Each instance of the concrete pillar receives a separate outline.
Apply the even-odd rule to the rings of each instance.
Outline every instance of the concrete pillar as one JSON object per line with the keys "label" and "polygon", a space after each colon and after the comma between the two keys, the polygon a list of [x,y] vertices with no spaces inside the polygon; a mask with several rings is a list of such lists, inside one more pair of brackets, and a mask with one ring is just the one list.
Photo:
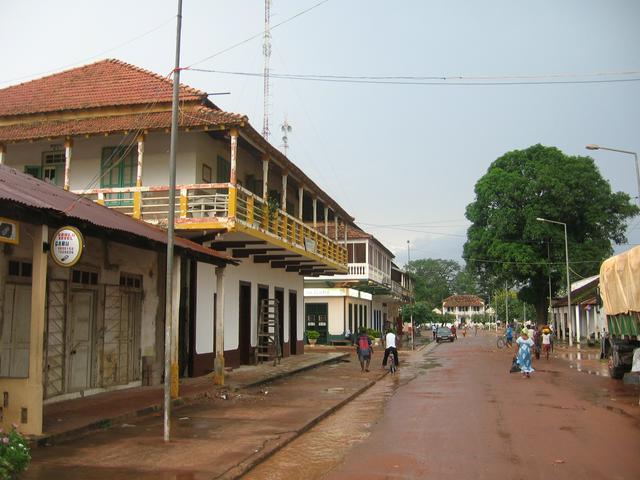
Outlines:
{"label": "concrete pillar", "polygon": [[48,229],[46,225],[37,226],[33,236],[31,310],[31,317],[29,351],[29,374],[26,385],[25,400],[23,404],[26,411],[27,423],[21,425],[21,430],[25,433],[42,435],[43,413],[43,372],[46,290],[47,266],[47,254],[43,249],[44,243],[49,241],[48,236]]}
{"label": "concrete pillar", "polygon": [[338,239],[338,235],[339,237],[338,230],[338,219],[339,217],[334,213],[334,235],[336,242]]}
{"label": "concrete pillar", "polygon": [[140,134],[137,139],[137,165],[136,186],[138,187],[142,186],[142,174],[144,151],[144,144],[145,138],[143,134]]}
{"label": "concrete pillar", "polygon": [[0,165],[6,164],[5,163],[6,148],[5,145],[0,143]]}
{"label": "concrete pillar", "polygon": [[313,225],[314,229],[317,229],[317,197],[314,196],[313,199]]}
{"label": "concrete pillar", "polygon": [[346,222],[343,222],[344,230],[344,241],[345,247],[346,247],[348,236],[348,226]]}
{"label": "concrete pillar", "polygon": [[324,209],[324,234],[327,235],[328,235],[328,212],[329,210],[327,206],[325,206]]}
{"label": "concrete pillar", "polygon": [[282,176],[282,186],[281,205],[281,209],[286,212],[287,210],[287,188],[288,174],[285,172]]}
{"label": "concrete pillar", "polygon": [[173,292],[171,293],[173,297],[172,304],[171,333],[171,397],[175,399],[179,397],[179,320],[180,295],[181,263],[179,254],[174,256],[173,277]]}
{"label": "concrete pillar", "polygon": [[64,183],[64,190],[69,190],[70,186],[70,169],[72,153],[73,143],[73,139],[69,138],[65,140],[65,160]]}
{"label": "concrete pillar", "polygon": [[265,156],[262,161],[263,169],[263,186],[262,197],[264,202],[267,202],[268,198],[268,182],[269,162],[269,158]]}
{"label": "concrete pillar", "polygon": [[216,269],[216,303],[215,307],[216,311],[215,317],[214,344],[215,359],[214,362],[214,383],[218,385],[224,385],[225,381],[224,341],[224,316],[225,312],[224,303],[224,276],[225,266],[218,266]]}
{"label": "concrete pillar", "polygon": [[576,342],[580,343],[581,333],[581,324],[580,305],[576,303],[575,308],[575,317],[576,327],[574,331],[576,336],[575,338]]}
{"label": "concrete pillar", "polygon": [[303,209],[304,189],[302,185],[298,188],[299,209],[298,216],[298,218],[302,221],[303,219]]}
{"label": "concrete pillar", "polygon": [[230,129],[230,141],[231,145],[230,160],[230,183],[235,186],[237,183],[237,151],[238,129]]}

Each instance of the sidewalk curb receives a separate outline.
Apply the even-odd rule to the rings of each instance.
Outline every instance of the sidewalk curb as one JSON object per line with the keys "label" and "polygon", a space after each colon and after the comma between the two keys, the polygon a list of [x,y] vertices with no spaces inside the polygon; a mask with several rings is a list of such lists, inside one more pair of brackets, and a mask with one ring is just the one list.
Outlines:
{"label": "sidewalk curb", "polygon": [[293,432],[289,433],[286,437],[273,442],[271,447],[263,450],[249,457],[220,475],[212,478],[223,480],[238,478],[266,460],[300,436],[308,431],[320,422],[334,413],[370,388],[387,375],[389,371],[385,370],[378,377],[364,385],[339,402],[313,418],[306,424]]}
{"label": "sidewalk curb", "polygon": [[[78,438],[93,432],[110,428],[117,425],[155,413],[163,411],[163,402],[158,402],[133,411],[107,418],[60,433],[40,436],[35,438],[30,442],[33,447],[48,447]],[[306,365],[292,370],[279,372],[273,375],[244,384],[212,385],[213,391],[228,388],[239,390],[250,388],[331,363],[342,361],[350,353],[344,353],[339,355],[324,359],[319,362]],[[196,392],[192,395],[177,398],[171,401],[171,407],[178,407],[189,403],[193,403],[211,396],[211,389],[206,391]]]}

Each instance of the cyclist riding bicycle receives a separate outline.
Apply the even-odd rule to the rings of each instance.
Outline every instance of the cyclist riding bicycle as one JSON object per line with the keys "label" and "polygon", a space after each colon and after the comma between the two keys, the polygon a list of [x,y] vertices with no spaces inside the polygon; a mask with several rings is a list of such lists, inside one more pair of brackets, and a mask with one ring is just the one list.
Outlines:
{"label": "cyclist riding bicycle", "polygon": [[383,368],[386,367],[388,358],[391,352],[393,354],[393,358],[395,362],[395,366],[397,367],[399,363],[398,354],[396,346],[396,336],[392,330],[388,330],[385,337],[385,351],[383,361]]}

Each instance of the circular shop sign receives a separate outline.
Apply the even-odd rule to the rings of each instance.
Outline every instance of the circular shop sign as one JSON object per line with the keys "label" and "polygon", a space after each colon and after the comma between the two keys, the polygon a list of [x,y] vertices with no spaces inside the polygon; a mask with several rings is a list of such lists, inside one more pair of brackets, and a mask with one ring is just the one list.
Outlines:
{"label": "circular shop sign", "polygon": [[68,226],[57,230],[53,236],[51,244],[51,257],[57,265],[64,267],[70,267],[76,264],[80,259],[83,251],[84,241],[82,234],[77,228]]}

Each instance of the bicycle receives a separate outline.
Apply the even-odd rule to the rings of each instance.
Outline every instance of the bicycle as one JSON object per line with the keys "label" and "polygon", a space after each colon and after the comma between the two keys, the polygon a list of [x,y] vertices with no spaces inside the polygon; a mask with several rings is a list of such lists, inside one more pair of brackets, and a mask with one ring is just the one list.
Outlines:
{"label": "bicycle", "polygon": [[389,354],[388,360],[389,364],[389,371],[390,375],[395,373],[397,369],[396,364],[396,355],[394,351],[392,349]]}
{"label": "bicycle", "polygon": [[512,345],[512,341],[507,340],[506,335],[504,335],[497,338],[497,348],[500,349],[504,348],[506,346],[510,346]]}

